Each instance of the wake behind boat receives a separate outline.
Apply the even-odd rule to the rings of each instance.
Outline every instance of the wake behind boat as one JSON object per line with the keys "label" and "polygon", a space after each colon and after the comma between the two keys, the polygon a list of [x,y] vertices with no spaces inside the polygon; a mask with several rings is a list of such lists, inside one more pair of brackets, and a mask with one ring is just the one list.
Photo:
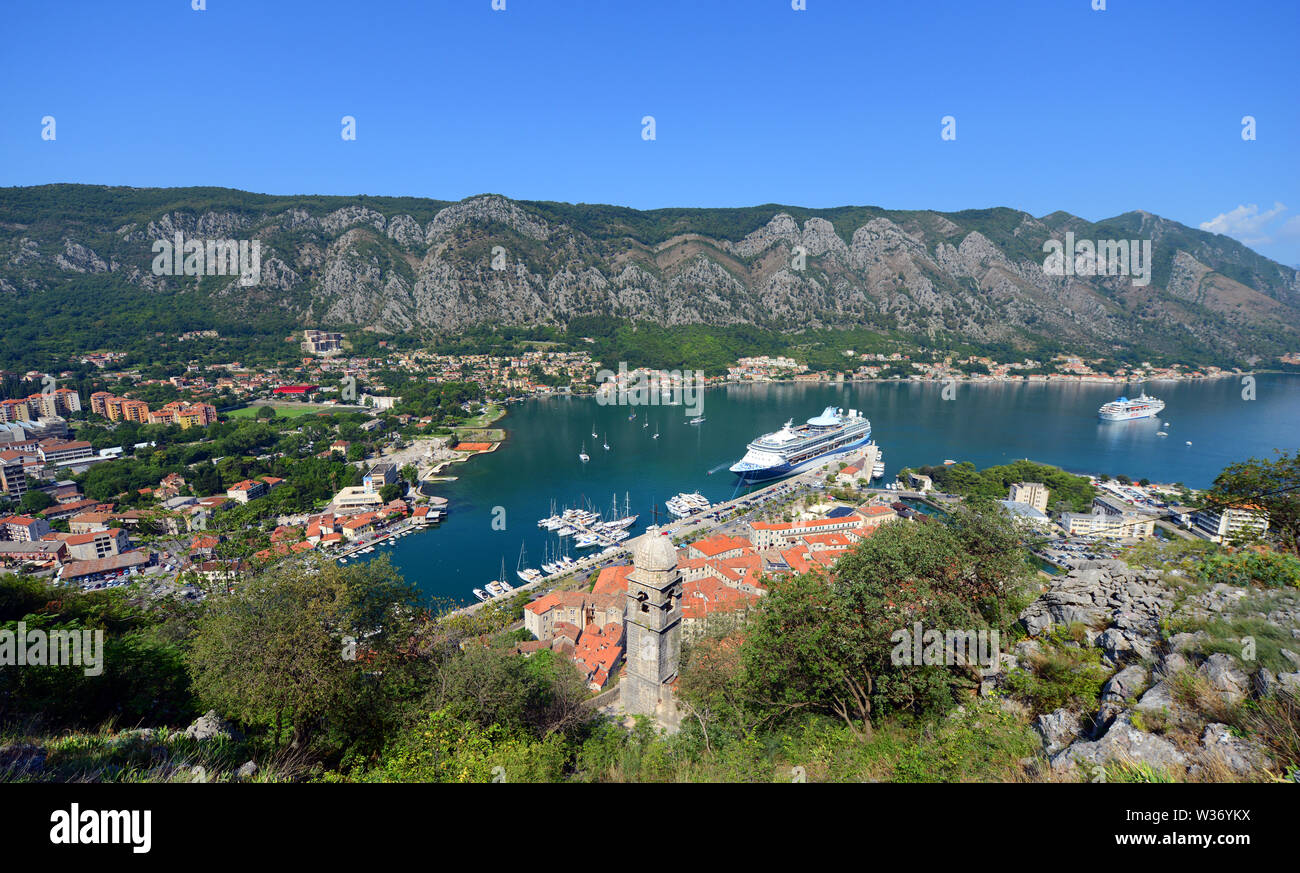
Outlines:
{"label": "wake behind boat", "polygon": [[815,465],[850,453],[867,444],[871,435],[871,422],[857,410],[828,406],[820,414],[795,427],[791,419],[779,430],[759,437],[748,445],[745,456],[729,469],[743,480],[754,481],[775,478],[799,472]]}

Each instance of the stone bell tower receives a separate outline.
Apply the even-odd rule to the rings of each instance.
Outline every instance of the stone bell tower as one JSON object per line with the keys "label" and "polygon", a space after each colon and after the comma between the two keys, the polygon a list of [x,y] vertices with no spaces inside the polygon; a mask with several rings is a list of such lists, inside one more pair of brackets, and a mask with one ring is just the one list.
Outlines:
{"label": "stone bell tower", "polygon": [[633,569],[628,576],[628,594],[625,611],[627,641],[625,677],[621,683],[621,699],[627,713],[648,715],[669,726],[677,721],[670,685],[677,677],[680,662],[683,583],[677,564],[676,549],[667,533],[652,527],[631,543]]}

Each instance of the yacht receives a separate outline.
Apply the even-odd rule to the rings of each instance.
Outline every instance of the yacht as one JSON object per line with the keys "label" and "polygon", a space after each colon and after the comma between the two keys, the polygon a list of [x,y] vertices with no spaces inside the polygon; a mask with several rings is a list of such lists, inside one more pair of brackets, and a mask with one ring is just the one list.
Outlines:
{"label": "yacht", "polygon": [[585,463],[589,461],[590,457],[585,451],[585,442],[584,442],[578,456],[581,462]]}

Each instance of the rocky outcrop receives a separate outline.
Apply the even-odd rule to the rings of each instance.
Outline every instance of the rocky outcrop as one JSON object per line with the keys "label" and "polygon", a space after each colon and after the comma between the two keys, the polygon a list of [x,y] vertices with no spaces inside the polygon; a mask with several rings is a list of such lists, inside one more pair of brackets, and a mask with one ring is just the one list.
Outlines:
{"label": "rocky outcrop", "polygon": [[1097,639],[1113,662],[1126,656],[1150,657],[1159,638],[1158,623],[1160,617],[1173,603],[1172,594],[1155,573],[1129,567],[1121,561],[1084,561],[1065,575],[1052,580],[1047,591],[1019,615],[1030,636],[1037,636],[1056,627],[1080,624],[1103,633]]}
{"label": "rocky outcrop", "polygon": [[1168,740],[1134,727],[1128,715],[1124,714],[1116,718],[1100,738],[1093,741],[1076,742],[1054,756],[1051,760],[1052,768],[1057,771],[1068,771],[1085,764],[1096,770],[1112,764],[1135,766],[1148,766],[1172,775],[1177,775],[1185,772],[1188,762],[1187,757]]}

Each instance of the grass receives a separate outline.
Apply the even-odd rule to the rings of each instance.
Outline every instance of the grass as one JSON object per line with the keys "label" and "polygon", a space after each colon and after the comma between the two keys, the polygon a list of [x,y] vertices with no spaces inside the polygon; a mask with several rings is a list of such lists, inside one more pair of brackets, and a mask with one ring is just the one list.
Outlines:
{"label": "grass", "polygon": [[[45,752],[44,766],[35,772],[23,773],[0,769],[0,782],[205,782],[236,781],[235,772],[241,764],[255,757],[248,743],[223,739],[197,740],[187,738],[183,731],[160,729],[151,734],[132,731],[119,732],[104,727],[100,731],[66,733],[55,736],[30,737],[21,732],[6,732],[0,746],[13,742],[38,744]],[[276,781],[274,773],[261,765],[251,781]]]}
{"label": "grass", "polygon": [[495,421],[504,415],[504,409],[495,405],[489,405],[483,412],[478,415],[464,421],[457,429],[470,428],[483,428]]}
{"label": "grass", "polygon": [[262,407],[275,409],[277,417],[292,418],[313,414],[323,411],[338,411],[340,407],[321,404],[295,403],[288,405],[282,405],[262,404],[246,406],[225,414],[232,418],[253,418]]}

